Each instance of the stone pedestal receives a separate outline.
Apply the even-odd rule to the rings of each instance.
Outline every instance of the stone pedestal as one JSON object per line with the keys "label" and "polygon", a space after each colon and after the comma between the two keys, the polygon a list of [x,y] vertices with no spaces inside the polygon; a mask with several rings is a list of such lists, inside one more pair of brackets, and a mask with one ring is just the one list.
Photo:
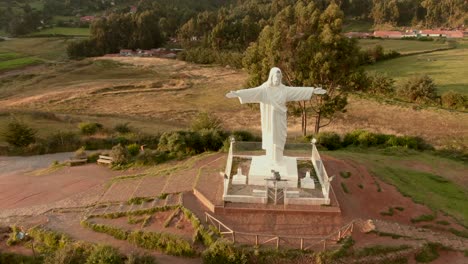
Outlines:
{"label": "stone pedestal", "polygon": [[273,164],[271,160],[266,156],[253,156],[248,176],[248,185],[254,185],[265,186],[265,178],[271,178],[272,174],[271,170],[277,171],[280,175],[282,180],[289,180],[281,184],[285,185],[289,188],[297,188],[298,184],[298,180],[297,159],[293,157],[288,157],[284,156],[281,161],[281,162]]}
{"label": "stone pedestal", "polygon": [[242,172],[241,168],[238,168],[237,173],[237,174],[233,176],[232,180],[232,184],[235,185],[245,185],[247,181],[247,176],[243,175]]}
{"label": "stone pedestal", "polygon": [[315,184],[314,180],[310,177],[310,172],[307,172],[305,177],[302,179],[301,180],[301,188],[310,189],[315,189]]}

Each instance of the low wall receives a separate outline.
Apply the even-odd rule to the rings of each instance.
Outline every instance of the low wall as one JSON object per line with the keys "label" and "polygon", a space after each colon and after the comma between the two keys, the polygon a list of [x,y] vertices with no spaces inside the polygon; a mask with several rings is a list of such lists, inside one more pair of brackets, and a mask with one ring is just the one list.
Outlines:
{"label": "low wall", "polygon": [[213,203],[207,198],[202,193],[195,189],[193,189],[193,193],[198,200],[213,213],[215,212],[215,207]]}
{"label": "low wall", "polygon": [[265,197],[258,197],[242,195],[224,195],[223,198],[224,201],[232,202],[237,203],[249,203],[266,204],[267,202],[267,198]]}
{"label": "low wall", "polygon": [[284,200],[284,204],[287,205],[289,204],[294,205],[329,205],[330,203],[330,199],[322,198],[286,198],[285,196]]}

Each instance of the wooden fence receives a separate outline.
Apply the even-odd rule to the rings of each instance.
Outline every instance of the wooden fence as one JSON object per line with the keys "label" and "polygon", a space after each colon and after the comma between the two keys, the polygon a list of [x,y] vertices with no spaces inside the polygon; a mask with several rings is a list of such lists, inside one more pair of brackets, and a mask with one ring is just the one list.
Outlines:
{"label": "wooden fence", "polygon": [[315,249],[319,248],[323,250],[329,249],[337,246],[336,242],[352,234],[355,223],[360,220],[354,220],[340,228],[340,229],[325,237],[309,237],[273,235],[256,233],[251,233],[235,231],[211,215],[205,212],[205,221],[217,228],[223,237],[230,239],[235,243],[255,245],[258,246],[264,245],[269,246],[275,246],[278,250],[281,246],[291,248],[298,248],[302,250]]}

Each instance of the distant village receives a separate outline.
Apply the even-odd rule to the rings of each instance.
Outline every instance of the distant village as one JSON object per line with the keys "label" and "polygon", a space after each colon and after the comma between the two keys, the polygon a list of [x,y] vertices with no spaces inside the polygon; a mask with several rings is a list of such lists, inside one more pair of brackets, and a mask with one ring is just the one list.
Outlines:
{"label": "distant village", "polygon": [[468,36],[468,31],[456,30],[429,29],[423,30],[415,30],[412,29],[404,31],[374,31],[373,33],[367,32],[348,32],[344,35],[350,38],[386,38],[391,39],[414,38],[420,38],[424,37],[435,38],[450,38],[454,39],[461,38]]}

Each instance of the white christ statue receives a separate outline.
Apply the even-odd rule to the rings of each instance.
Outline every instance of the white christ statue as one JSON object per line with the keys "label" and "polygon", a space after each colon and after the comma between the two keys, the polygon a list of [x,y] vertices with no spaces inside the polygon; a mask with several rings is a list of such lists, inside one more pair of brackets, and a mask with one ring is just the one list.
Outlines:
{"label": "white christ statue", "polygon": [[313,94],[325,94],[327,91],[321,88],[307,87],[290,87],[282,84],[282,74],[279,68],[274,67],[270,71],[268,80],[258,87],[228,92],[225,97],[232,98],[238,97],[241,104],[250,103],[260,103],[262,136],[262,149],[266,150],[266,155],[272,164],[280,164],[283,158],[283,153],[287,135],[287,108],[286,103],[292,101],[300,101],[309,100]]}

